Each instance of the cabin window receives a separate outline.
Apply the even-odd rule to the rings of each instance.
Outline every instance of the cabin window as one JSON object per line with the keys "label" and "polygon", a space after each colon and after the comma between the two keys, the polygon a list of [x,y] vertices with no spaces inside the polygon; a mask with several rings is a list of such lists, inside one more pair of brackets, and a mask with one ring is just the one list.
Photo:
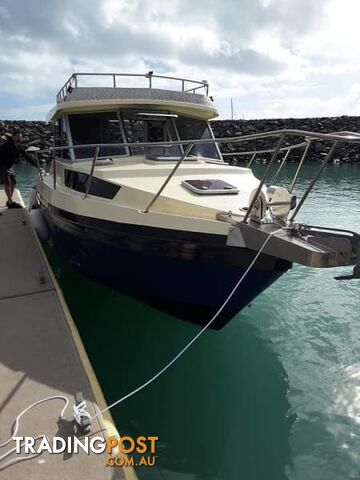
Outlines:
{"label": "cabin window", "polygon": [[[132,143],[130,147],[115,146],[101,147],[99,151],[99,156],[104,158],[113,156],[144,155],[149,159],[160,161],[179,160],[187,145],[171,145],[174,141],[185,140],[212,139],[213,135],[208,122],[159,110],[131,109],[114,112],[100,112],[73,114],[68,116],[73,145],[82,145],[104,143]],[[196,157],[200,156],[207,158],[222,159],[216,144],[195,145],[186,159],[190,161]],[[93,158],[95,147],[86,147],[79,149],[74,149],[74,159]],[[143,142],[169,142],[169,146],[154,146],[144,147],[136,144]],[[66,138],[65,122],[61,122],[63,130],[58,134],[62,138]]]}
{"label": "cabin window", "polygon": [[[100,197],[111,199],[116,195],[120,188],[120,186],[111,183],[95,177],[93,177],[91,183],[89,194]],[[72,189],[82,193],[86,193],[87,183],[89,178],[88,174],[71,170],[65,170],[65,186]]]}
{"label": "cabin window", "polygon": [[[64,118],[60,118],[53,124],[54,138],[54,146],[57,147],[61,147],[68,146],[67,136],[66,129],[66,124]],[[69,156],[69,151],[70,150],[67,149],[63,150],[57,151],[56,156],[61,158],[64,159],[69,159],[70,155]]]}
{"label": "cabin window", "polygon": [[[122,111],[122,115],[126,138],[129,143],[146,142],[169,142],[177,140],[177,137],[173,122],[174,116],[165,112],[151,112],[142,110],[140,111]],[[162,147],[156,146],[145,147],[137,146],[131,146],[130,151],[132,155],[144,155],[148,158],[163,157],[179,157],[181,150],[179,146]]]}
{"label": "cabin window", "polygon": [[[131,143],[142,142],[171,142],[181,140],[209,139],[213,138],[209,125],[206,121],[159,111],[130,110],[122,112],[122,115],[127,141]],[[186,147],[186,146],[174,145],[170,147],[162,147],[156,146],[143,148],[138,146],[131,147],[130,151],[132,155],[145,155],[147,158],[160,161],[163,160],[178,160]],[[194,145],[188,158],[200,156],[208,158],[221,159],[217,146],[213,144]]]}
{"label": "cabin window", "polygon": [[[69,114],[69,121],[73,145],[81,145],[103,143],[124,143],[120,119],[116,112],[105,112],[103,113]],[[99,157],[103,157],[119,155],[126,155],[128,150],[124,147],[114,146],[100,148],[99,153]],[[74,150],[75,159],[88,158],[94,157],[95,148],[83,148]]]}
{"label": "cabin window", "polygon": [[[182,116],[175,119],[175,124],[181,140],[208,139],[213,138],[212,133],[209,126],[206,121],[194,119],[189,117]],[[200,156],[210,158],[221,159],[217,148],[214,143],[209,143],[207,144],[203,144],[195,145],[191,151],[189,155]]]}

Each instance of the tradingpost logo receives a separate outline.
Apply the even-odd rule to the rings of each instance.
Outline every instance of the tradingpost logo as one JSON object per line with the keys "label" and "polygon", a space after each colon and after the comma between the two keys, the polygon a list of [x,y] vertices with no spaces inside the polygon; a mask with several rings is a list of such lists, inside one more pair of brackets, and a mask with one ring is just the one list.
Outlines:
{"label": "tradingpost logo", "polygon": [[106,454],[105,467],[112,467],[140,466],[151,467],[155,466],[158,457],[156,454],[156,444],[159,438],[158,436],[141,436],[135,437],[125,436],[121,437],[109,436],[105,438],[100,436],[86,437],[81,439],[76,437],[68,437],[64,438],[55,436],[50,439],[46,436],[41,437],[41,439],[28,436],[26,437],[14,436],[15,446],[16,453],[37,456],[46,452],[50,454],[77,454],[83,450],[87,455],[91,453],[100,454]]}

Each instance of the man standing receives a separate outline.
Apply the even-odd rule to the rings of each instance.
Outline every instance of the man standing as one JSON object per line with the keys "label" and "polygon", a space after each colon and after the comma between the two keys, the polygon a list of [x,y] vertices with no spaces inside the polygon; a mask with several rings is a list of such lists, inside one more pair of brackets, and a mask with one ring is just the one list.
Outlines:
{"label": "man standing", "polygon": [[17,160],[19,155],[21,155],[29,162],[36,166],[36,165],[32,158],[26,153],[24,149],[19,146],[22,141],[22,133],[16,129],[12,134],[0,147],[0,183],[4,183],[5,190],[8,200],[6,204],[7,208],[21,208],[21,205],[13,201],[12,198],[16,183],[16,176],[14,171],[12,168],[14,164]]}

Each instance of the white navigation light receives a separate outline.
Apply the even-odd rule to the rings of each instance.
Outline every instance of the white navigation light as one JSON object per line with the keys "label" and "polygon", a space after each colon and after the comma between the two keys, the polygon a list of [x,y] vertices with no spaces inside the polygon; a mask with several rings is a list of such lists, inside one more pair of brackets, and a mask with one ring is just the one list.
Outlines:
{"label": "white navigation light", "polygon": [[274,217],[281,219],[285,219],[293,208],[295,207],[296,202],[296,198],[290,194],[286,188],[282,187],[274,186],[269,186],[266,193],[268,202],[267,203],[270,213]]}

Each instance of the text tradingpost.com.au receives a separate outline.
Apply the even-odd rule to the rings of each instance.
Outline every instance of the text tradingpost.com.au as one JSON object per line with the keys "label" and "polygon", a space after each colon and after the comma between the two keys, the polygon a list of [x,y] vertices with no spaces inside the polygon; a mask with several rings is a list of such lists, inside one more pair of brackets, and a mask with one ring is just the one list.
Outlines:
{"label": "text tradingpost.com.au", "polygon": [[13,437],[17,454],[23,454],[40,455],[46,452],[50,454],[77,454],[82,451],[89,455],[90,453],[101,454],[106,453],[106,467],[113,467],[136,466],[155,466],[158,457],[156,454],[156,444],[159,438],[156,436],[140,436],[135,438],[128,436],[119,437],[113,436],[104,437],[98,436],[80,438],[74,437],[56,437],[49,438],[45,436],[40,439],[29,436],[24,437],[18,436]]}

